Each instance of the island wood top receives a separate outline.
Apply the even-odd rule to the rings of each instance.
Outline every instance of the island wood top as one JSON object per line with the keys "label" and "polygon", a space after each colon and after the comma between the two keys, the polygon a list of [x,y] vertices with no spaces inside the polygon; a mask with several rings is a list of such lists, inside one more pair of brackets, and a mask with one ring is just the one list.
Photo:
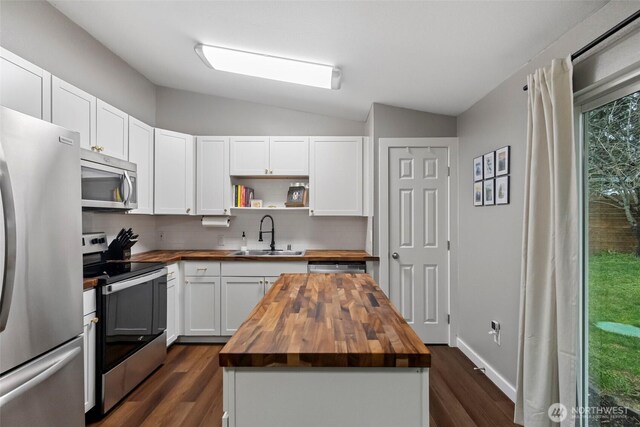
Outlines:
{"label": "island wood top", "polygon": [[315,261],[379,261],[379,257],[373,256],[362,250],[307,250],[303,256],[236,256],[231,254],[236,250],[155,250],[147,252],[133,255],[130,261],[143,262],[161,262],[170,263],[187,260],[200,261],[261,261],[265,262],[274,261],[298,261],[302,262]]}
{"label": "island wood top", "polygon": [[227,367],[429,367],[431,363],[430,352],[420,339],[398,312],[369,274],[282,274],[219,354],[220,366]]}

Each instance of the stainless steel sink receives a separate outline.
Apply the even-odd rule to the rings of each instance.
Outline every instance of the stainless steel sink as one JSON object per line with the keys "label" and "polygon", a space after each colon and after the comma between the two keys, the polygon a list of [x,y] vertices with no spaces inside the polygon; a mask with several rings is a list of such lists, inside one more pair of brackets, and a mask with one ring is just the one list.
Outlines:
{"label": "stainless steel sink", "polygon": [[230,255],[235,256],[263,256],[267,257],[272,256],[304,256],[306,251],[281,250],[272,251],[268,249],[266,250],[255,250],[237,251],[230,254]]}

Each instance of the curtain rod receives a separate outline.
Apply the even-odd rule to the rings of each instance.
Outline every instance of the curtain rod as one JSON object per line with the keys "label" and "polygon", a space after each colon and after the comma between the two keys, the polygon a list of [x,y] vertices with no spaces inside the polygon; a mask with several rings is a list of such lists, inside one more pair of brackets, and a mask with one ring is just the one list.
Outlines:
{"label": "curtain rod", "polygon": [[[573,61],[598,45],[618,32],[627,26],[640,17],[640,9],[633,14],[606,32],[600,36],[571,55],[571,61]],[[528,87],[526,84],[523,88],[524,92],[528,90]]]}

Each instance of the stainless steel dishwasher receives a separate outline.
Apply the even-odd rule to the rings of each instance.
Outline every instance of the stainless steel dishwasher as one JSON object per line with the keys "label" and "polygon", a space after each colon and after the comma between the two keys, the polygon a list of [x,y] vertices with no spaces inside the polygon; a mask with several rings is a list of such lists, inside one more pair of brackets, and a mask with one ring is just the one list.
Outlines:
{"label": "stainless steel dishwasher", "polygon": [[311,261],[308,265],[308,272],[311,273],[366,273],[366,262],[339,262],[317,261]]}

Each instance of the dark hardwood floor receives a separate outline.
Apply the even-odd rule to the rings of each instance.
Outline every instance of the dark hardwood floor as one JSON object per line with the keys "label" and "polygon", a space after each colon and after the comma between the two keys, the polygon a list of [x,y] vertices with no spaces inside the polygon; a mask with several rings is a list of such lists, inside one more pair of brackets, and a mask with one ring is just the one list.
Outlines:
{"label": "dark hardwood floor", "polygon": [[[218,366],[218,354],[222,345],[174,345],[169,350],[165,364],[137,388],[106,417],[100,421],[87,425],[94,426],[219,426],[222,413],[222,370]],[[474,364],[456,348],[429,345],[432,355],[432,367],[430,373],[430,427],[467,426],[512,426],[514,405],[498,388],[481,373],[473,371]]]}

